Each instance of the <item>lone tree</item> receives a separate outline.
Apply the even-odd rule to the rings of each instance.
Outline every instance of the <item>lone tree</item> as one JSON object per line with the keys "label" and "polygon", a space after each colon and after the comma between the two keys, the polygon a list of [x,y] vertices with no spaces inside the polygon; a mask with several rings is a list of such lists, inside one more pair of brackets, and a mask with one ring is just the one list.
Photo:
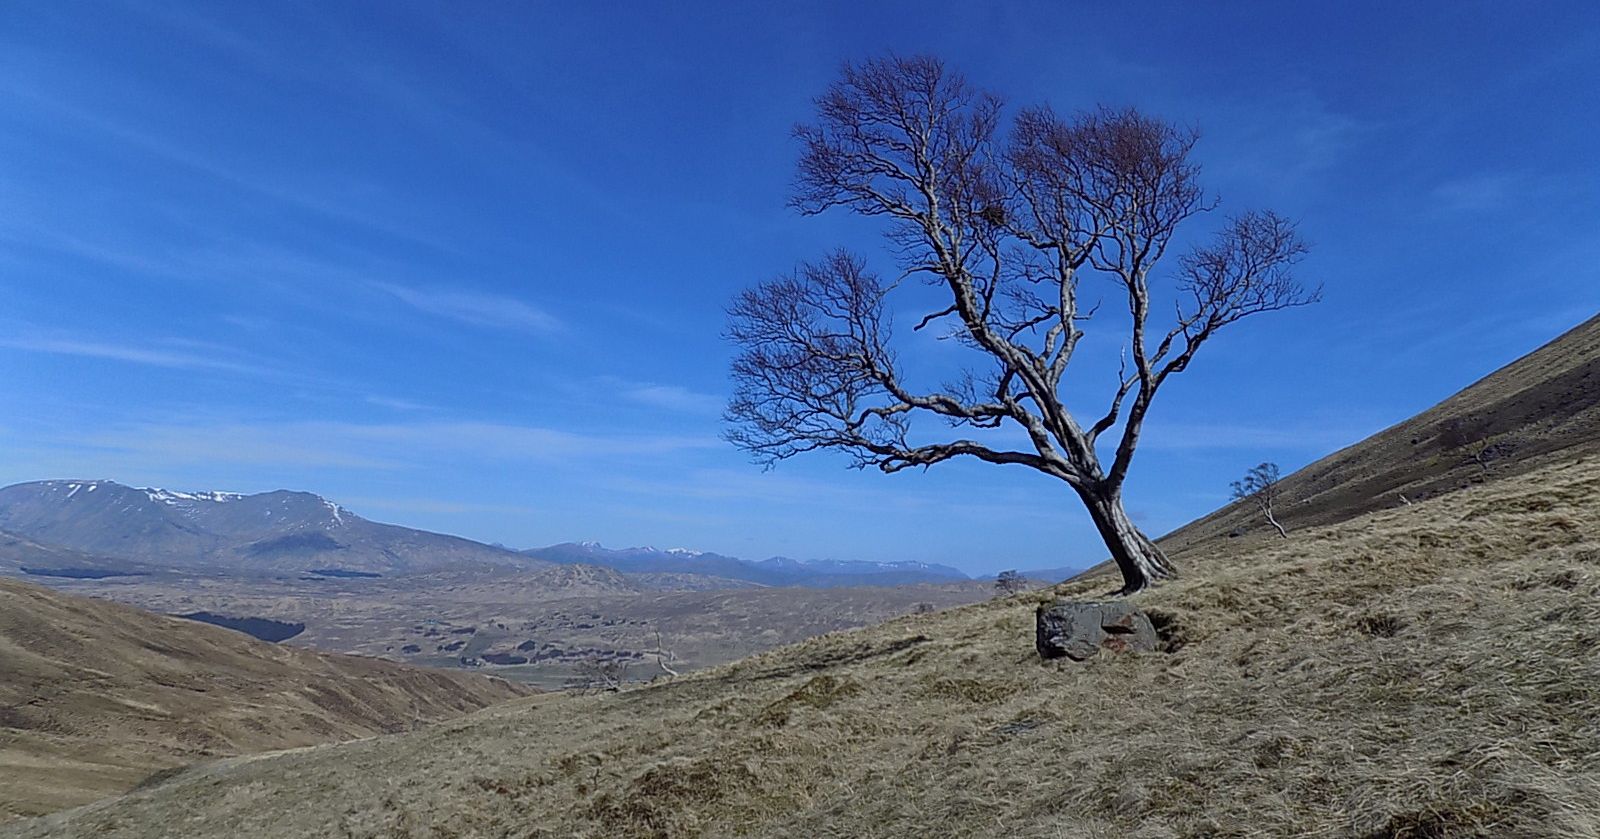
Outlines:
{"label": "lone tree", "polygon": [[1027,589],[1027,580],[1021,573],[1015,570],[1008,570],[998,573],[995,583],[996,596],[1008,596],[1022,592]]}
{"label": "lone tree", "polygon": [[1249,470],[1243,478],[1232,483],[1232,494],[1234,499],[1247,500],[1253,502],[1282,538],[1288,538],[1287,532],[1275,517],[1275,505],[1279,496],[1280,484],[1280,473],[1278,465],[1271,462],[1264,462]]}
{"label": "lone tree", "polygon": [[[728,336],[738,345],[726,437],[766,466],[804,452],[834,448],[852,455],[854,465],[891,473],[962,457],[1025,466],[1062,480],[1080,497],[1123,575],[1123,595],[1175,574],[1166,557],[1123,511],[1122,490],[1155,395],[1217,331],[1247,316],[1312,303],[1319,295],[1295,281],[1290,269],[1307,251],[1292,222],[1269,211],[1239,214],[1156,273],[1183,222],[1216,206],[1198,184],[1199,166],[1189,159],[1197,134],[1130,109],[1101,108],[1066,118],[1041,105],[1020,111],[1002,129],[1002,102],[929,57],[887,57],[848,66],[817,102],[816,120],[795,129],[803,148],[792,205],[808,216],[836,207],[887,220],[886,236],[904,273],[888,282],[868,269],[863,257],[841,250],[741,293],[730,306]],[[1068,410],[1064,373],[1097,306],[1083,298],[1107,293],[1123,304],[1123,360],[1104,410],[1082,420]],[[917,386],[907,377],[894,349],[887,297],[896,290],[923,304],[913,332],[941,323],[978,361],[954,366],[942,387]],[[941,419],[958,431],[935,437],[912,417]],[[1150,313],[1157,307],[1174,313],[1169,328],[1153,327]],[[902,286],[909,277],[925,280],[931,293]]]}

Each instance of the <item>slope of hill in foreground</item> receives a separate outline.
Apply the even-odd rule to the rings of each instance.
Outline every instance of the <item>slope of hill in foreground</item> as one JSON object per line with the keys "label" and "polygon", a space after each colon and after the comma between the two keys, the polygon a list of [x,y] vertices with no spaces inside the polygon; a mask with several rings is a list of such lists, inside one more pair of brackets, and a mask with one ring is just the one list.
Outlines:
{"label": "slope of hill in foreground", "polygon": [[501,680],[404,666],[376,660],[317,653],[259,642],[241,633],[0,578],[0,819],[48,812],[126,790],[154,771],[214,757],[316,744],[411,728],[418,723],[456,716],[527,692]]}
{"label": "slope of hill in foreground", "polygon": [[[612,694],[532,696],[416,733],[206,764],[132,794],[10,828],[15,837],[157,837],[181,827],[191,837],[283,836],[632,837],[690,836],[1171,837],[1184,836],[1593,837],[1600,825],[1600,599],[1600,458],[1594,455],[1273,541],[1224,543],[1248,552],[1191,556],[1185,577],[1139,597],[1163,624],[1168,651],[1043,665],[1032,650],[1034,593],[831,635],[676,680]],[[1093,596],[1102,581],[1060,586],[1061,595]]]}
{"label": "slope of hill in foreground", "polygon": [[[1483,479],[1516,474],[1583,453],[1600,451],[1600,318],[1600,314],[1476,383],[1425,412],[1315,462],[1284,478],[1276,515],[1289,528],[1333,524],[1359,514],[1449,492]],[[1174,555],[1237,530],[1265,530],[1266,526],[1250,504],[1236,503],[1181,528],[1159,541]]]}

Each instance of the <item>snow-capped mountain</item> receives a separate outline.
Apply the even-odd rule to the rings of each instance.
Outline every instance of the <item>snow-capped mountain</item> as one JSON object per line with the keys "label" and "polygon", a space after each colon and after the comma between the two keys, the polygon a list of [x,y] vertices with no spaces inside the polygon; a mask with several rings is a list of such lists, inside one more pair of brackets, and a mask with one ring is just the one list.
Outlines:
{"label": "snow-capped mountain", "polygon": [[107,480],[49,480],[0,488],[0,528],[37,542],[106,557],[178,567],[204,567],[230,571],[287,572],[334,568],[381,573],[406,573],[471,563],[527,567],[529,560],[514,552],[451,536],[371,522],[316,494],[283,490],[254,494],[214,491],[195,492],[131,487]]}

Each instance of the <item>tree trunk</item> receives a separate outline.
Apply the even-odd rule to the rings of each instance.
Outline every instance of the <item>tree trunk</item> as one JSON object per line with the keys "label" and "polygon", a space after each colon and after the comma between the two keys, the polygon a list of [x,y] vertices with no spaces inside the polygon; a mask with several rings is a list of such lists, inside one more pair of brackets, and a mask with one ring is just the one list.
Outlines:
{"label": "tree trunk", "polygon": [[1096,487],[1079,492],[1101,536],[1123,576],[1124,585],[1115,595],[1129,595],[1149,587],[1157,581],[1176,577],[1176,572],[1158,546],[1141,532],[1125,512],[1119,492]]}
{"label": "tree trunk", "polygon": [[1267,520],[1277,531],[1281,538],[1287,539],[1288,537],[1286,530],[1278,521],[1275,517],[1273,511],[1269,508],[1265,508],[1263,512]]}

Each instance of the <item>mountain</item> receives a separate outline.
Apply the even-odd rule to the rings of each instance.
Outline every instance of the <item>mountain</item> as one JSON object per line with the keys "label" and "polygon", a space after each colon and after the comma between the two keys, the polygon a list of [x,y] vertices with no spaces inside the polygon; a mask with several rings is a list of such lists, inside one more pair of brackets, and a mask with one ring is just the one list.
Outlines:
{"label": "mountain", "polygon": [[[1136,597],[1162,628],[1162,651],[1042,664],[1034,652],[1033,608],[1052,593],[1031,593],[819,637],[707,671],[614,693],[549,695],[414,733],[198,766],[130,795],[0,830],[13,839],[131,839],[181,833],[187,837],[568,836],[1002,836],[1032,839],[1067,836],[1594,837],[1600,816],[1600,546],[1600,455],[1589,453],[1470,485],[1466,490],[1295,530],[1291,539],[1217,539],[1184,555],[1184,576]],[[1090,599],[1107,588],[1103,579],[1059,586],[1053,594]]]}
{"label": "mountain", "polygon": [[[332,577],[423,574],[448,570],[493,569],[540,572],[561,588],[601,585],[619,591],[632,589],[701,590],[755,585],[821,587],[889,586],[960,581],[968,577],[953,567],[917,562],[868,562],[774,558],[753,562],[708,552],[644,547],[611,550],[594,543],[566,543],[518,552],[457,537],[368,521],[331,501],[307,492],[278,491],[249,495],[224,492],[186,492],[130,487],[112,481],[46,480],[0,488],[0,568],[29,549],[39,554],[28,568],[144,572],[167,569],[191,572],[276,575],[306,573]],[[569,580],[578,565],[597,566],[579,581]]]}
{"label": "mountain", "polygon": [[[1079,566],[1062,566],[1046,568],[1029,568],[1015,569],[1027,580],[1049,584],[1075,576],[1086,569]],[[982,579],[993,580],[997,578],[998,574],[987,575]]]}
{"label": "mountain", "polygon": [[677,549],[660,550],[649,547],[608,549],[595,542],[564,543],[521,551],[524,555],[547,561],[565,564],[581,564],[598,565],[631,574],[682,573],[697,574],[751,582],[766,582],[751,578],[748,562],[714,553]]}
{"label": "mountain", "polygon": [[798,560],[785,557],[774,557],[752,563],[756,567],[775,576],[783,576],[799,581],[794,584],[822,587],[872,585],[890,586],[923,583],[960,581],[970,579],[966,574],[950,566],[913,561],[879,562],[835,560]]}
{"label": "mountain", "polygon": [[759,561],[749,561],[714,553],[677,548],[663,550],[651,547],[608,549],[595,542],[560,544],[522,551],[525,555],[552,562],[599,565],[631,574],[688,573],[770,586],[833,587],[891,586],[960,581],[969,579],[964,573],[948,566],[911,561],[895,562],[875,562],[828,560],[799,560],[777,557]]}
{"label": "mountain", "polygon": [[0,820],[51,811],[127,790],[150,773],[216,757],[303,746],[410,729],[419,723],[454,717],[528,692],[500,679],[405,666],[367,658],[318,653],[260,642],[242,633],[0,578],[0,755]]}
{"label": "mountain", "polygon": [[179,568],[277,574],[327,569],[386,574],[406,574],[469,566],[520,568],[540,565],[514,552],[465,539],[369,521],[319,496],[302,492],[279,491],[248,495],[220,492],[191,493],[125,486],[111,481],[46,480],[0,488],[0,529],[36,543],[106,558]]}

